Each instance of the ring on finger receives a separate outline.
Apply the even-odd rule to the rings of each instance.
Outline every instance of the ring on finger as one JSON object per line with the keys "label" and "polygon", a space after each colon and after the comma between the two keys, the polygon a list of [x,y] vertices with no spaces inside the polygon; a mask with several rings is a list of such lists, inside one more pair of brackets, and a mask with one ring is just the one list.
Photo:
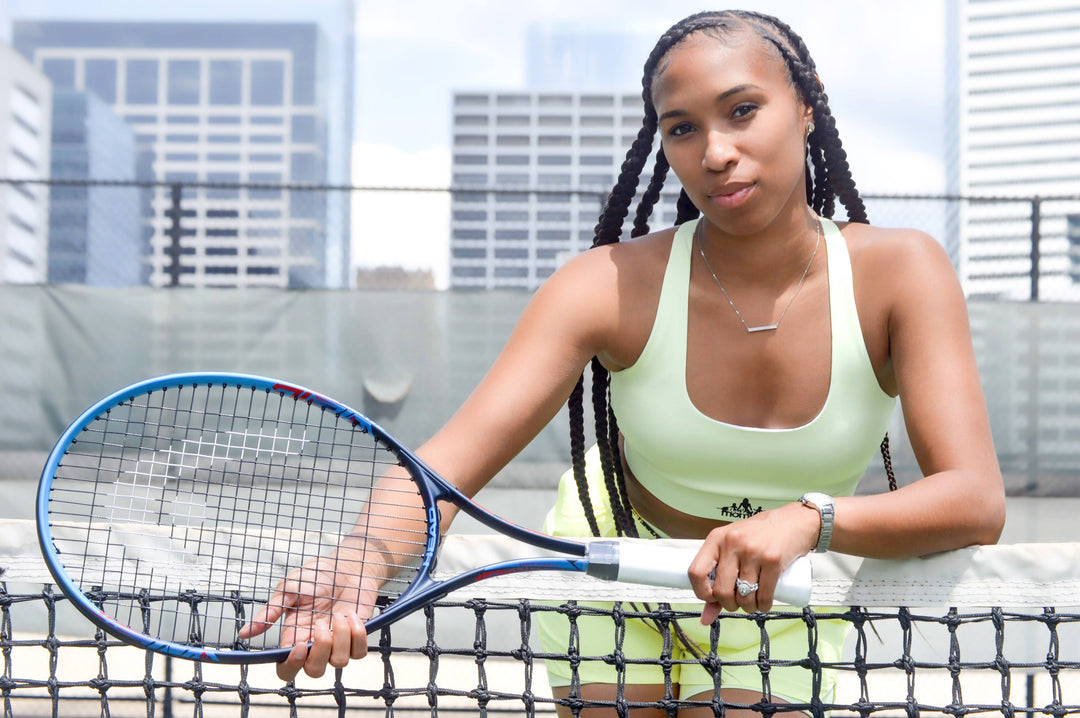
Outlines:
{"label": "ring on finger", "polygon": [[756,582],[752,582],[746,581],[740,578],[737,578],[735,584],[736,591],[740,596],[745,598],[755,592],[759,589],[759,584]]}

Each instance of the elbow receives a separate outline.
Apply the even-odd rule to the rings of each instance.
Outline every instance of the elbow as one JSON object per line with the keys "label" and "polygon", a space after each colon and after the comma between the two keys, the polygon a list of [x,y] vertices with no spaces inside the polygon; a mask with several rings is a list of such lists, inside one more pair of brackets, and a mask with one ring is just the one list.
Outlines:
{"label": "elbow", "polygon": [[973,545],[992,545],[998,542],[1004,529],[1006,514],[1006,503],[1003,489],[1001,492],[995,492],[983,502],[978,502],[979,516],[974,525]]}

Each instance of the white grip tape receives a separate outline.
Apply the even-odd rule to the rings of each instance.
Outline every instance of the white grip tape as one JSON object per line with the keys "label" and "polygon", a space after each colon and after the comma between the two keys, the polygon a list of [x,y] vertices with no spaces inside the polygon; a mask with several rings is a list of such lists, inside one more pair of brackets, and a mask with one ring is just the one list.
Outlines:
{"label": "white grip tape", "polygon": [[[692,589],[687,571],[697,553],[696,549],[653,545],[646,543],[628,545],[624,543],[619,546],[617,581],[657,586]],[[789,565],[780,576],[774,595],[775,602],[792,606],[803,607],[809,604],[812,586],[812,564],[809,556],[802,556]]]}

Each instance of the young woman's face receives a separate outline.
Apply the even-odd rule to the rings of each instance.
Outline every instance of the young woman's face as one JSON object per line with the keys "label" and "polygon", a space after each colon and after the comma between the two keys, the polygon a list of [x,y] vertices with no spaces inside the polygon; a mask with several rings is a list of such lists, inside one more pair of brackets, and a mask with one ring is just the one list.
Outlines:
{"label": "young woman's face", "polygon": [[663,58],[652,88],[664,153],[693,203],[723,231],[735,234],[751,233],[767,227],[784,209],[805,206],[805,133],[812,112],[797,98],[780,55],[750,30],[719,40],[702,31],[688,37]]}

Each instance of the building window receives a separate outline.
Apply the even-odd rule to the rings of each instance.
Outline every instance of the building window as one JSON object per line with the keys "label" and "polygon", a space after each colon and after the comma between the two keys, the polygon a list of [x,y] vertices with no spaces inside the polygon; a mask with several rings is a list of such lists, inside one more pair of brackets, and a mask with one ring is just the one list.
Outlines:
{"label": "building window", "polygon": [[538,137],[538,145],[541,147],[553,147],[557,146],[562,147],[567,147],[571,145],[571,138],[567,135],[542,135]]}
{"label": "building window", "polygon": [[527,278],[528,274],[528,267],[495,267],[494,276],[498,278]]}
{"label": "building window", "polygon": [[496,164],[499,165],[523,166],[529,164],[529,155],[496,155]]}
{"label": "building window", "polygon": [[168,103],[174,105],[192,105],[199,104],[200,86],[200,62],[196,60],[170,60],[167,65],[168,83]]}
{"label": "building window", "polygon": [[158,60],[128,60],[126,66],[126,84],[125,101],[129,104],[158,104]]}
{"label": "building window", "polygon": [[528,127],[530,123],[530,118],[526,115],[501,115],[496,118],[496,123],[498,126],[511,127]]}
{"label": "building window", "polygon": [[87,59],[84,64],[85,82],[85,88],[107,103],[115,103],[117,98],[117,64],[115,60],[109,59]]}
{"label": "building window", "polygon": [[567,155],[540,155],[537,159],[539,165],[544,166],[569,166],[571,163],[571,157]]}
{"label": "building window", "polygon": [[496,138],[496,145],[501,146],[529,146],[529,137],[525,135],[498,135]]}
{"label": "building window", "polygon": [[486,146],[488,139],[486,135],[454,135],[454,144],[457,146]]}
{"label": "building window", "polygon": [[580,103],[581,107],[586,108],[614,107],[614,97],[609,95],[583,95],[580,99]]}
{"label": "building window", "polygon": [[209,62],[209,102],[213,105],[242,105],[242,61],[221,60]]}
{"label": "building window", "polygon": [[582,116],[580,122],[581,126],[586,128],[605,127],[612,127],[614,123],[612,116]]}
{"label": "building window", "polygon": [[298,115],[293,116],[292,121],[291,138],[294,143],[315,143],[317,140],[317,129],[316,118],[312,115]]}
{"label": "building window", "polygon": [[572,121],[570,116],[557,115],[559,116],[542,116],[538,117],[538,122],[539,126],[544,127],[560,126],[567,127],[571,126]]}
{"label": "building window", "polygon": [[486,249],[482,248],[473,248],[457,247],[452,250],[452,255],[454,259],[482,259],[486,257]]}
{"label": "building window", "polygon": [[75,65],[74,60],[68,59],[55,59],[45,59],[42,64],[42,70],[47,77],[51,80],[55,88],[75,88]]}
{"label": "building window", "polygon": [[455,106],[468,107],[480,107],[487,106],[489,103],[487,95],[480,94],[476,95],[472,94],[466,95],[457,95],[454,102]]}
{"label": "building window", "polygon": [[539,106],[542,108],[553,108],[557,107],[564,108],[568,108],[572,106],[572,95],[541,95],[539,98]]}
{"label": "building window", "polygon": [[487,115],[455,115],[454,121],[456,126],[487,126],[489,122]]}
{"label": "building window", "polygon": [[496,103],[499,107],[527,107],[531,106],[531,99],[529,95],[509,94],[502,94],[497,96]]}
{"label": "building window", "polygon": [[251,104],[262,106],[279,106],[284,103],[285,81],[285,70],[284,63],[280,61],[251,61]]}

